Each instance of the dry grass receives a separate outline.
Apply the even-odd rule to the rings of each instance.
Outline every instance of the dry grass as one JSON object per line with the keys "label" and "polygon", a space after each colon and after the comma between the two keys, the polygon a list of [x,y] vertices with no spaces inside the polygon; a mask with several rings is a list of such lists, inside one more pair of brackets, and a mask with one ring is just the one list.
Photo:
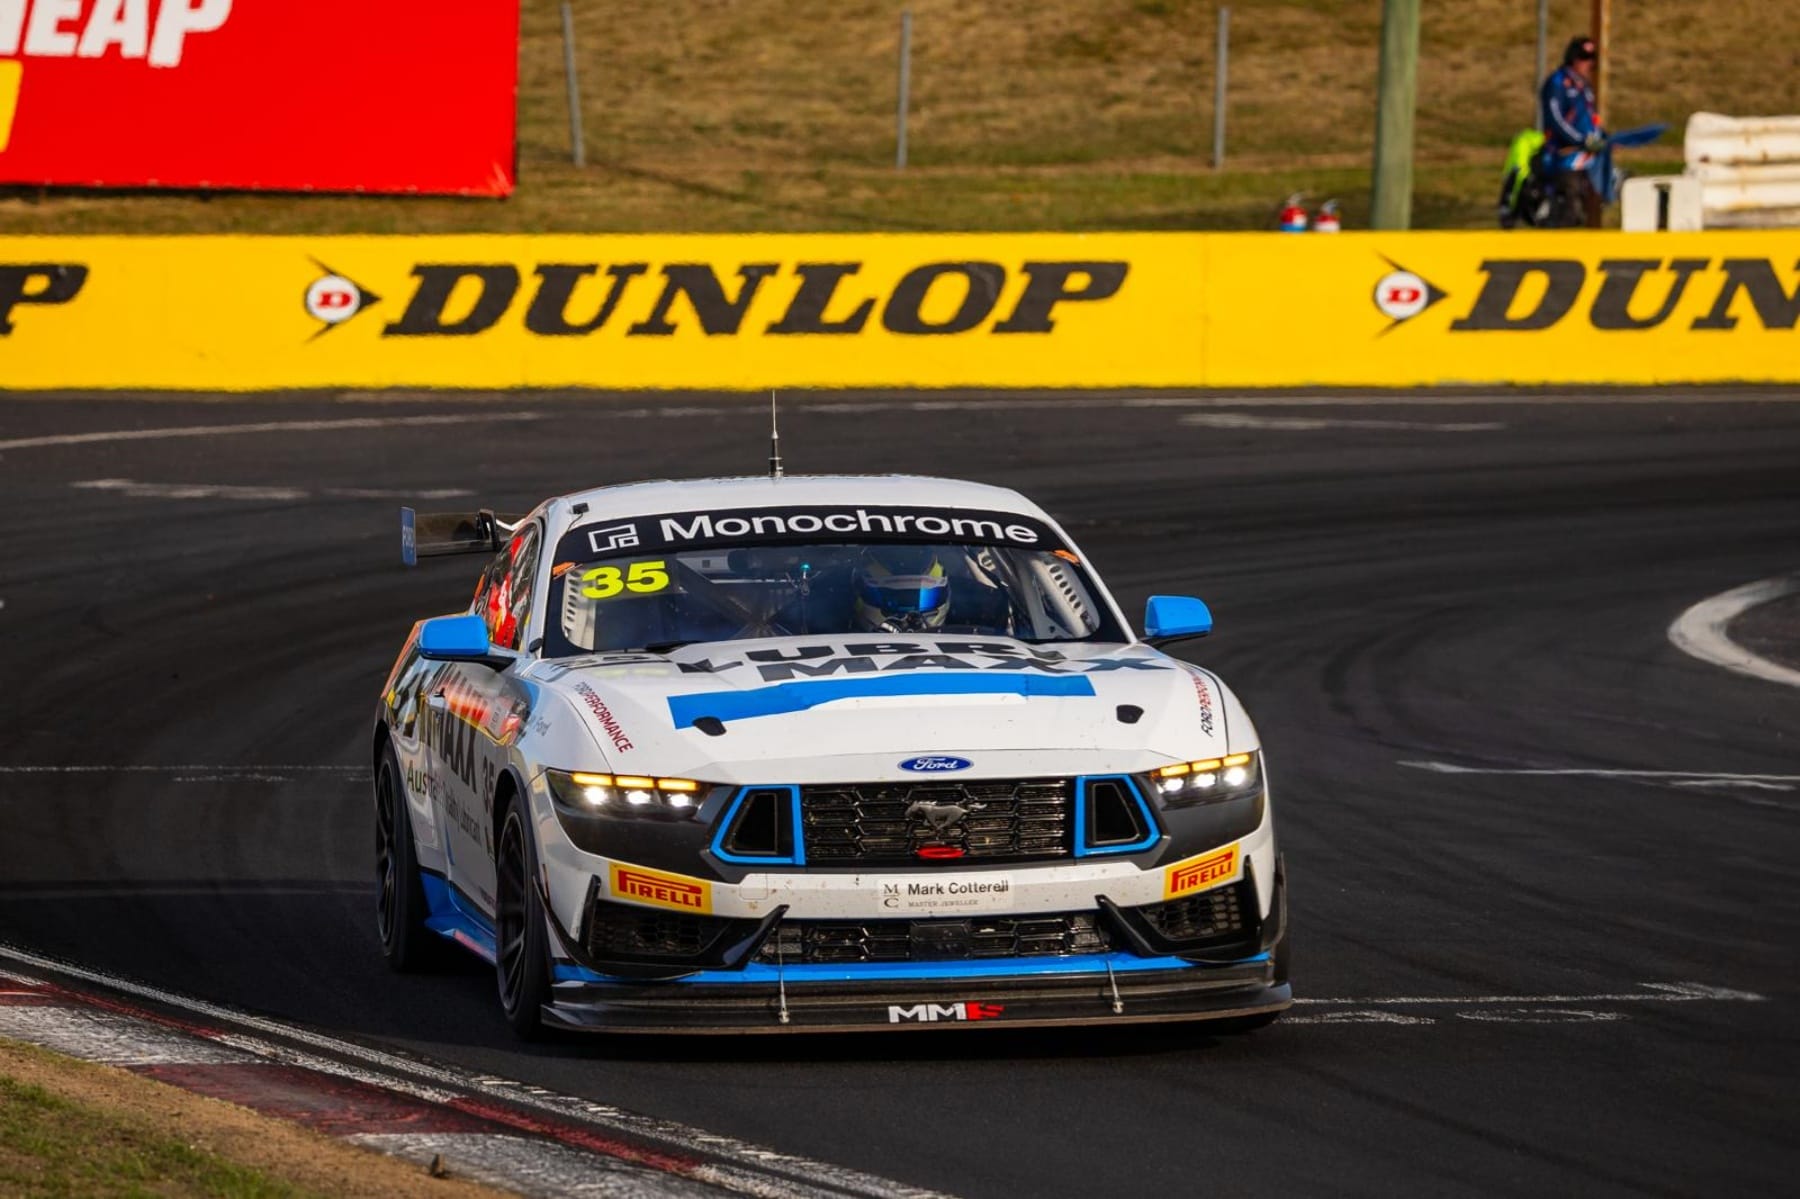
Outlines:
{"label": "dry grass", "polygon": [[[557,3],[525,0],[519,195],[507,202],[253,197],[53,198],[47,203],[0,202],[0,231],[277,229],[293,231],[1264,227],[1285,190],[1342,195],[1352,224],[1367,203],[1381,0],[1241,0],[1233,6],[1227,172],[1210,171],[1214,4],[1182,0],[576,0],[590,168],[569,166]],[[1676,127],[1657,157],[1679,159],[1679,127],[1690,111],[1800,112],[1800,3],[1789,0],[1644,0],[1615,6],[1609,111],[1619,126],[1664,119]],[[1425,0],[1418,114],[1418,223],[1442,226],[1485,224],[1504,142],[1533,117],[1535,0]],[[915,12],[912,169],[892,170],[898,11]],[[1551,55],[1588,21],[1589,0],[1554,0]]]}
{"label": "dry grass", "polygon": [[115,1068],[81,1062],[12,1041],[0,1040],[0,1194],[28,1199],[135,1199],[146,1196],[214,1196],[230,1199],[495,1199],[501,1193],[460,1179],[432,1177],[419,1168],[223,1102],[201,1096]]}

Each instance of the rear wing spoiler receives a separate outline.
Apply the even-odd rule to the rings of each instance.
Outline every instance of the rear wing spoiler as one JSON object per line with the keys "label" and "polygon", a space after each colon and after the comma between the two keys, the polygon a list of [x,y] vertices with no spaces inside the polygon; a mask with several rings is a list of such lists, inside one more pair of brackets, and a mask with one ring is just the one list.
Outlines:
{"label": "rear wing spoiler", "polygon": [[402,563],[407,567],[417,566],[418,558],[456,554],[480,553],[491,554],[498,552],[525,517],[500,515],[486,508],[474,513],[437,513],[417,514],[413,508],[402,507],[400,511]]}

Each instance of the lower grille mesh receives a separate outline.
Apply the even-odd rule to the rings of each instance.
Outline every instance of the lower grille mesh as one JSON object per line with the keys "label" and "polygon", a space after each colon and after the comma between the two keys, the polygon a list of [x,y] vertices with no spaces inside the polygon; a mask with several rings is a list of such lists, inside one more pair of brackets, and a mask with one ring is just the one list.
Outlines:
{"label": "lower grille mesh", "polygon": [[783,921],[758,951],[758,962],[790,964],[969,960],[1096,953],[1112,950],[1114,941],[1095,911],[1013,917],[915,920],[827,921]]}
{"label": "lower grille mesh", "polygon": [[591,905],[584,942],[588,953],[599,959],[630,959],[650,957],[694,957],[705,951],[718,936],[722,922],[714,918],[662,911],[601,901]]}
{"label": "lower grille mesh", "polygon": [[1245,931],[1239,892],[1246,884],[1240,883],[1176,900],[1139,909],[1164,936],[1174,941],[1199,941],[1236,935]]}

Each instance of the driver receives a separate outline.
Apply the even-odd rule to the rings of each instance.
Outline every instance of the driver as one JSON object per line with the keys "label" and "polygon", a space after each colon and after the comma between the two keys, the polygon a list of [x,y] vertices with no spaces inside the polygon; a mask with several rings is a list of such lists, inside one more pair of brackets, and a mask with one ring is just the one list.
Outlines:
{"label": "driver", "polygon": [[933,548],[912,546],[881,546],[864,550],[854,570],[854,625],[859,631],[918,632],[940,629],[944,624],[950,607],[950,584],[944,565]]}

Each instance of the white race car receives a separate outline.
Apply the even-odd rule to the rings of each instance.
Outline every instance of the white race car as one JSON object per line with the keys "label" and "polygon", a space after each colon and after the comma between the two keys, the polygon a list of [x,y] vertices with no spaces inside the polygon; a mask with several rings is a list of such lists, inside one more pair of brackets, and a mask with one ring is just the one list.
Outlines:
{"label": "white race car", "polygon": [[1228,1018],[1240,1026],[1266,1022],[1289,1006],[1285,886],[1258,732],[1234,696],[1213,674],[1153,648],[1210,631],[1212,617],[1199,599],[1153,596],[1140,640],[1057,522],[1016,492],[972,483],[912,477],[788,477],[633,483],[553,498],[525,517],[403,515],[403,553],[492,552],[469,613],[416,624],[386,682],[373,735],[380,938],[395,968],[417,968],[444,937],[496,964],[501,1007],[513,1028],[664,1032],[792,1031],[954,1025],[1014,1026]]}

